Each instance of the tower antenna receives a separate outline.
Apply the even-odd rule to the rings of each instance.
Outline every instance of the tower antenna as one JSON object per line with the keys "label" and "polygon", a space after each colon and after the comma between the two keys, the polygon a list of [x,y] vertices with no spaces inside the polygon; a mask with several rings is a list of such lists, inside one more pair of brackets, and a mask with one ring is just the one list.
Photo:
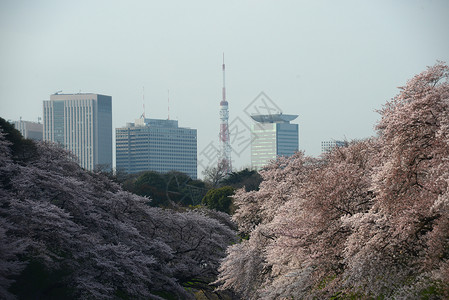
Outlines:
{"label": "tower antenna", "polygon": [[170,120],[170,103],[169,98],[170,100],[169,95],[169,89],[167,90],[167,94],[168,108],[168,120]]}
{"label": "tower antenna", "polygon": [[223,55],[223,62],[222,66],[223,76],[223,80],[222,97],[223,101],[226,101],[226,96],[225,79],[225,67],[224,56],[224,52]]}
{"label": "tower antenna", "polygon": [[143,87],[143,91],[142,100],[143,108],[143,112],[141,116],[141,118],[145,119],[145,106],[144,91],[144,85]]}

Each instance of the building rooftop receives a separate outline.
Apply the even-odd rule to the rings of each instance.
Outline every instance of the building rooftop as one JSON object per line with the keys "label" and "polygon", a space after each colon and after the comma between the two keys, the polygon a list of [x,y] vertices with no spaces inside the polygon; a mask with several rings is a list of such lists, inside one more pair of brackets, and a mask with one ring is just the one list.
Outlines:
{"label": "building rooftop", "polygon": [[[117,128],[117,129],[122,128],[137,128],[135,129],[142,128],[168,128],[187,129],[191,129],[193,128],[185,127],[179,127],[178,120],[163,119],[159,119],[145,118],[142,115],[139,119],[135,119],[135,122],[127,122],[125,126]],[[195,130],[197,129],[192,129]]]}
{"label": "building rooftop", "polygon": [[252,115],[251,118],[257,122],[262,123],[288,123],[298,117],[298,115],[289,115],[280,113],[278,114],[258,115]]}

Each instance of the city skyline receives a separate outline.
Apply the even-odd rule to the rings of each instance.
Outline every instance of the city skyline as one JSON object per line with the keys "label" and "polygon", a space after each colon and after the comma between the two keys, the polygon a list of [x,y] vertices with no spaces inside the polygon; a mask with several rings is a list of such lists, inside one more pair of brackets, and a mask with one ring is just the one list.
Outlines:
{"label": "city skyline", "polygon": [[[375,134],[373,128],[379,117],[375,110],[380,109],[385,102],[399,93],[398,86],[405,85],[407,80],[438,60],[449,61],[449,3],[445,1],[381,1],[371,2],[347,1],[336,3],[332,1],[230,1],[226,2],[206,1],[150,3],[138,0],[132,4],[81,1],[74,3],[44,1],[24,3],[6,0],[0,4],[0,36],[3,42],[0,48],[0,116],[6,119],[35,121],[42,116],[42,101],[60,89],[65,93],[92,92],[113,96],[113,128],[118,128],[142,113],[142,103],[147,109],[147,118],[167,118],[168,88],[170,92],[170,116],[179,121],[180,127],[198,128],[198,155],[210,144],[218,148],[219,107],[222,85],[222,52],[226,55],[226,90],[230,105],[228,123],[250,127],[252,122],[246,111],[260,92],[265,92],[281,111],[298,113],[301,147],[308,155],[320,155],[321,141],[365,138]],[[249,147],[232,154],[233,166],[236,170],[250,164]]]}

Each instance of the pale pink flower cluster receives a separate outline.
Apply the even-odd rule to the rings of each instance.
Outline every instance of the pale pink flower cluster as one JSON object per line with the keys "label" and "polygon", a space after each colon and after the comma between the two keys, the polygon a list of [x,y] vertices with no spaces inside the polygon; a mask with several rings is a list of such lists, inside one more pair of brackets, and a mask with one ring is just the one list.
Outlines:
{"label": "pale pink flower cluster", "polygon": [[280,158],[266,167],[262,174],[264,180],[259,191],[246,192],[241,190],[235,194],[235,203],[238,208],[233,218],[247,238],[228,249],[228,254],[221,266],[218,282],[222,289],[232,289],[246,299],[328,299],[332,297],[406,299],[449,297],[449,68],[441,61],[412,79],[400,89],[400,93],[380,110],[381,120],[377,125],[378,137],[350,142],[347,147],[341,147],[318,159],[306,157],[300,152],[290,158]]}

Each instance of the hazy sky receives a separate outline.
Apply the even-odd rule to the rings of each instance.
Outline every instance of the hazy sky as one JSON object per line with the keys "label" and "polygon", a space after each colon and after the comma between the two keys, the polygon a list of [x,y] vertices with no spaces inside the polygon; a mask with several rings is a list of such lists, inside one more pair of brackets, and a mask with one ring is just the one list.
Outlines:
{"label": "hazy sky", "polygon": [[167,119],[167,90],[170,90],[170,118],[179,120],[180,126],[198,129],[198,159],[207,165],[204,155],[208,148],[218,147],[219,114],[222,80],[222,53],[225,52],[227,97],[230,105],[230,121],[240,133],[234,140],[236,151],[233,155],[234,167],[250,165],[249,148],[245,148],[245,136],[249,139],[250,118],[244,113],[260,104],[251,102],[262,90],[283,113],[300,115],[294,122],[300,123],[300,148],[310,155],[320,155],[320,144],[322,140],[364,138],[375,134],[373,127],[378,119],[377,109],[398,93],[397,87],[438,60],[449,62],[449,1],[398,0],[380,1],[338,1],[258,0],[196,1],[46,1],[0,0],[0,117],[12,120],[36,120],[42,113],[42,100],[49,100],[49,95],[60,90],[66,93],[89,92],[111,95],[113,100],[113,128],[120,127],[142,115],[143,87],[147,117]]}

